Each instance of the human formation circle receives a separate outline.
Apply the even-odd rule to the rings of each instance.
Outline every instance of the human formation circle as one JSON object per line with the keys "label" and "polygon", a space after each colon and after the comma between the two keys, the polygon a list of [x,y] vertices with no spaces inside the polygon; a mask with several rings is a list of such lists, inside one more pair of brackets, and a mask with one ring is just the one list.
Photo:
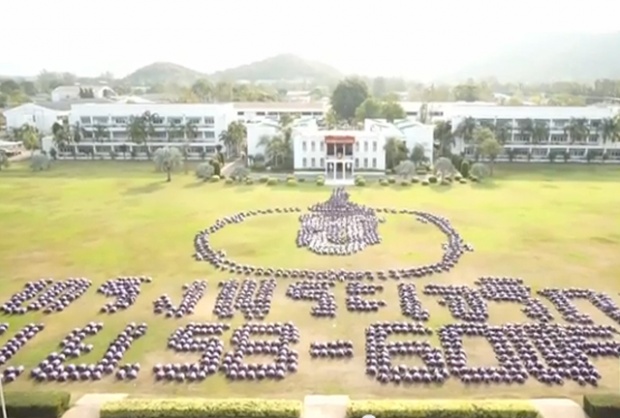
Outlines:
{"label": "human formation circle", "polygon": [[[385,286],[376,282],[363,282],[356,279],[375,279],[420,277],[451,269],[465,252],[471,250],[445,218],[422,212],[381,208],[373,209],[353,203],[344,189],[336,189],[326,202],[311,206],[306,214],[296,207],[244,212],[218,220],[213,226],[195,236],[196,258],[210,262],[221,269],[249,276],[243,279],[232,278],[219,282],[217,295],[211,313],[220,321],[229,320],[241,314],[247,322],[231,330],[231,324],[223,322],[193,322],[179,326],[162,345],[176,353],[195,353],[195,362],[173,362],[150,365],[154,380],[165,382],[200,382],[217,373],[223,374],[229,381],[278,381],[299,370],[299,352],[292,347],[301,341],[301,331],[291,322],[265,322],[271,310],[278,278],[298,278],[287,284],[286,297],[292,300],[312,302],[308,314],[317,319],[336,318],[341,311],[333,288],[345,285],[344,306],[349,313],[361,315],[379,311],[389,304],[381,297]],[[585,299],[616,323],[620,323],[620,308],[608,294],[588,288],[545,288],[535,292],[519,278],[487,276],[479,278],[472,286],[428,282],[418,288],[413,281],[400,281],[397,286],[400,314],[408,320],[374,322],[365,328],[364,363],[359,363],[362,373],[383,384],[432,384],[457,379],[466,384],[523,384],[530,378],[549,385],[562,385],[566,380],[597,387],[601,375],[589,358],[620,357],[620,343],[616,327],[596,325],[592,317],[576,308],[573,299]],[[324,256],[341,256],[357,253],[381,242],[378,226],[385,221],[378,214],[404,214],[437,226],[448,238],[441,261],[429,265],[383,271],[323,271],[242,265],[228,259],[224,251],[209,246],[209,236],[227,225],[241,222],[250,216],[301,212],[297,246]],[[110,342],[98,361],[87,363],[73,363],[86,354],[98,351],[86,340],[104,330],[104,323],[95,321],[69,332],[56,349],[29,371],[30,377],[39,382],[66,382],[99,381],[110,375],[121,381],[136,379],[143,368],[140,363],[124,363],[123,358],[133,344],[147,333],[148,324],[131,322]],[[43,279],[30,281],[0,307],[3,315],[23,315],[34,310],[51,315],[65,310],[88,291],[93,282],[84,278],[72,278],[62,281]],[[98,310],[100,315],[111,315],[128,309],[136,303],[143,287],[153,282],[149,276],[120,276],[103,282],[95,291],[108,299]],[[192,315],[211,286],[207,280],[194,280],[183,285],[180,301],[165,293],[152,302],[153,313],[171,321]],[[310,341],[308,353],[312,361],[345,361],[360,355],[352,340]],[[492,347],[497,367],[475,367],[469,364],[463,341],[469,336],[485,338]],[[536,323],[493,325],[489,323],[489,301],[504,303],[518,303],[526,317]],[[28,323],[0,348],[0,366],[5,364],[44,329],[44,324]],[[431,313],[420,301],[420,293],[434,298],[459,322],[432,329],[427,326]],[[1,371],[0,378],[3,383],[14,382],[25,370],[24,366],[8,366]],[[438,336],[438,345],[430,341],[389,339],[393,336]],[[546,298],[569,325],[551,323],[556,319],[540,298]],[[424,366],[403,365],[402,357],[419,357]],[[251,361],[254,355],[272,357],[271,363]],[[232,334],[226,348],[222,337],[230,330]],[[8,330],[10,324],[0,323],[0,336]],[[337,281],[355,279],[340,285]]]}
{"label": "human formation circle", "polygon": [[[365,279],[396,279],[417,278],[449,271],[454,268],[462,256],[473,249],[451,225],[448,219],[426,212],[406,209],[384,208],[372,208],[352,202],[348,193],[344,188],[335,188],[327,201],[310,206],[305,214],[299,207],[287,207],[245,211],[217,219],[212,225],[197,233],[194,238],[194,258],[199,261],[206,261],[218,269],[237,274],[291,278],[354,280]],[[253,216],[299,213],[300,228],[297,235],[296,244],[298,248],[306,248],[316,254],[324,256],[348,256],[362,251],[368,247],[381,243],[378,227],[386,219],[378,218],[378,214],[398,214],[412,216],[421,223],[435,225],[448,239],[442,246],[443,253],[440,260],[429,264],[384,270],[357,270],[337,269],[323,270],[298,268],[294,269],[275,266],[261,266],[237,262],[229,257],[224,249],[216,249],[211,242],[211,236],[228,225],[239,224]]]}

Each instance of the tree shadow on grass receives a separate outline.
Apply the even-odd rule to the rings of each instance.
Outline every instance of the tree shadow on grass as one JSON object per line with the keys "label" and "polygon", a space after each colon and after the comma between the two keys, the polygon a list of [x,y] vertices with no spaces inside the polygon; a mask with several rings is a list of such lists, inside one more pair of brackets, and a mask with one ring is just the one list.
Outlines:
{"label": "tree shadow on grass", "polygon": [[437,193],[443,193],[450,192],[453,186],[454,187],[456,186],[450,185],[432,184],[426,187],[430,188],[429,189]]}
{"label": "tree shadow on grass", "polygon": [[200,180],[200,181],[189,183],[183,186],[184,188],[189,189],[193,189],[202,187],[206,185],[207,183],[207,182]]}
{"label": "tree shadow on grass", "polygon": [[484,190],[495,189],[499,187],[497,183],[491,180],[485,180],[481,182],[471,182],[470,184],[472,188],[477,189]]}
{"label": "tree shadow on grass", "polygon": [[158,182],[147,183],[149,184],[129,188],[125,190],[124,194],[130,196],[135,195],[148,194],[153,193],[161,189],[166,181],[156,181]]}

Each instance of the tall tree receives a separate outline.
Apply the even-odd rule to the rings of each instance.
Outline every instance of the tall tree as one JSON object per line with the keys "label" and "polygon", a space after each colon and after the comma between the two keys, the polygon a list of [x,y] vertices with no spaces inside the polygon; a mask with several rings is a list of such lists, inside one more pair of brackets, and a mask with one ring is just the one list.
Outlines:
{"label": "tall tree", "polygon": [[620,140],[620,117],[616,117],[614,118],[607,118],[603,120],[600,126],[600,136],[602,140],[604,149],[606,150],[607,144],[609,142],[613,143]]}
{"label": "tall tree", "polygon": [[130,141],[137,145],[145,144],[147,135],[145,123],[142,117],[138,115],[132,115],[129,119],[126,128],[127,134]]}
{"label": "tall tree", "polygon": [[396,138],[392,137],[387,139],[385,145],[385,149],[386,169],[394,169],[400,162],[408,159],[409,155],[409,151],[407,148],[406,144],[403,140]]}
{"label": "tall tree", "polygon": [[507,142],[511,139],[512,133],[511,129],[509,126],[508,122],[500,121],[496,121],[493,130],[495,135],[497,139],[501,144],[505,144]]}
{"label": "tall tree", "polygon": [[518,130],[521,141],[528,142],[530,141],[533,135],[534,127],[534,123],[532,119],[527,118],[525,119],[521,119],[517,121]]}
{"label": "tall tree", "polygon": [[474,84],[462,84],[454,87],[453,92],[454,96],[457,101],[473,102],[481,100],[480,94],[480,90],[478,86]]}
{"label": "tall tree", "polygon": [[493,141],[497,142],[494,132],[490,128],[486,127],[479,127],[481,126],[475,128],[473,134],[473,138],[474,152],[476,157],[482,156],[482,144],[486,142]]}
{"label": "tall tree", "polygon": [[96,142],[101,142],[105,139],[109,139],[109,132],[106,126],[102,125],[96,125],[93,132],[93,136]]}
{"label": "tall tree", "polygon": [[199,134],[198,130],[196,126],[193,122],[189,121],[183,126],[184,132],[184,138],[182,152],[184,160],[184,170],[187,175],[188,167],[187,160],[188,160],[190,148],[189,144],[197,138]]}
{"label": "tall tree", "polygon": [[369,96],[367,85],[360,78],[347,78],[338,83],[332,94],[331,101],[332,107],[338,117],[345,120],[350,121],[354,120],[356,110]]}
{"label": "tall tree", "polygon": [[438,155],[441,157],[450,157],[452,148],[454,145],[454,140],[453,129],[450,121],[440,121],[435,125],[434,132],[434,141],[438,148]]}
{"label": "tall tree", "polygon": [[191,88],[191,92],[202,102],[211,102],[213,99],[214,88],[212,84],[208,80],[204,79],[199,79],[193,84]]}
{"label": "tall tree", "polygon": [[9,166],[9,159],[5,151],[1,149],[0,150],[0,171],[5,168],[8,168]]}
{"label": "tall tree", "polygon": [[471,143],[474,139],[474,132],[477,127],[477,123],[475,119],[471,117],[467,117],[459,123],[457,127],[455,132],[455,136],[462,138],[465,143]]}
{"label": "tall tree", "polygon": [[402,106],[401,106],[399,102],[390,100],[383,103],[381,111],[382,111],[382,115],[387,121],[392,122],[398,119],[403,119],[406,117],[406,113]]}
{"label": "tall tree", "polygon": [[413,149],[411,153],[410,159],[416,166],[416,167],[425,162],[428,160],[424,146],[420,144],[416,144]]}
{"label": "tall tree", "polygon": [[140,117],[143,125],[145,134],[143,142],[146,148],[146,154],[149,159],[151,155],[150,148],[150,140],[152,136],[154,136],[156,130],[155,125],[161,123],[162,119],[157,113],[153,113],[149,111],[145,111]]}
{"label": "tall tree", "polygon": [[487,158],[491,162],[490,167],[491,175],[493,175],[494,167],[496,159],[501,153],[503,149],[502,145],[496,139],[491,131],[491,135],[484,138],[480,144],[480,151],[481,155]]}
{"label": "tall tree", "polygon": [[531,138],[533,143],[537,143],[546,142],[549,138],[549,131],[550,133],[548,122],[541,120],[536,120],[533,125],[531,133]]}
{"label": "tall tree", "polygon": [[568,139],[571,144],[576,142],[578,143],[585,142],[589,136],[590,130],[587,119],[581,118],[572,118],[564,129],[565,134],[568,135]]}
{"label": "tall tree", "polygon": [[367,119],[377,119],[383,117],[383,107],[382,103],[373,97],[368,97],[359,105],[355,111],[355,119],[361,122]]}

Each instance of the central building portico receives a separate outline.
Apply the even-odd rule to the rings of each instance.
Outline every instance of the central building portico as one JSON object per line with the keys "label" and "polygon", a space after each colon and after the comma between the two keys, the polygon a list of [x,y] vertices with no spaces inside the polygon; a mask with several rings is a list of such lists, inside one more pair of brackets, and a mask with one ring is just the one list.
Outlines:
{"label": "central building portico", "polygon": [[325,175],[326,183],[336,185],[345,185],[354,183],[355,167],[354,168],[355,160],[353,156],[353,147],[355,143],[355,136],[348,135],[346,136],[329,135],[324,138],[326,151],[325,162],[326,160],[325,171]]}
{"label": "central building portico", "polygon": [[326,184],[331,185],[354,185],[356,173],[363,175],[370,172],[381,173],[385,171],[385,159],[384,150],[385,140],[382,132],[376,132],[349,130],[319,130],[309,131],[302,130],[295,132],[294,145],[295,173],[301,173],[316,172],[324,175]]}

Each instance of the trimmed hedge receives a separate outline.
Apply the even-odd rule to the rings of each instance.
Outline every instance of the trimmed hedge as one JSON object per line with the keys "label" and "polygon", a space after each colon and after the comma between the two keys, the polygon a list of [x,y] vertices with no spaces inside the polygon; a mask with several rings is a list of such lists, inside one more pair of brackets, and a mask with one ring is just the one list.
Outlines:
{"label": "trimmed hedge", "polygon": [[583,401],[583,406],[584,410],[590,418],[616,418],[620,417],[620,394],[591,394],[589,395],[585,395]]}
{"label": "trimmed hedge", "polygon": [[239,399],[212,400],[208,399],[190,399],[179,398],[177,399],[128,399],[104,404],[100,413],[100,418],[299,418],[302,407],[302,401],[285,400]]}
{"label": "trimmed hedge", "polygon": [[68,410],[70,401],[70,392],[50,392],[46,391],[10,392],[5,392],[5,399],[7,415],[11,418],[58,418]]}
{"label": "trimmed hedge", "polygon": [[409,401],[367,400],[369,401],[351,401],[347,410],[347,418],[361,418],[365,415],[369,414],[379,418],[510,418],[538,418],[538,412],[528,401],[469,401],[447,400]]}

